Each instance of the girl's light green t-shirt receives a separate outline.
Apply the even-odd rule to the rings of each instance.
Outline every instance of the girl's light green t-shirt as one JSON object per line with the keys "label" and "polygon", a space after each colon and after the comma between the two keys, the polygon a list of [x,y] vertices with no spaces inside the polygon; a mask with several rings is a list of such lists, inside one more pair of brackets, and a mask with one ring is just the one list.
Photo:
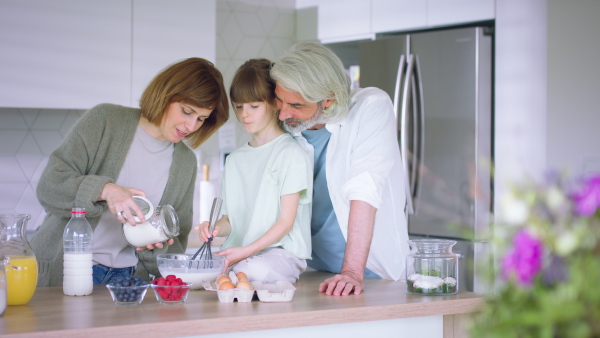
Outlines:
{"label": "girl's light green t-shirt", "polygon": [[280,211],[280,196],[300,192],[300,200],[293,229],[279,241],[271,245],[271,247],[282,247],[302,259],[311,259],[311,230],[310,226],[313,177],[311,163],[306,153],[292,136],[286,133],[261,147],[252,147],[246,144],[227,156],[221,188],[222,205],[221,214],[228,215],[232,228],[231,233],[223,244],[222,248],[246,246],[259,238],[278,220]]}

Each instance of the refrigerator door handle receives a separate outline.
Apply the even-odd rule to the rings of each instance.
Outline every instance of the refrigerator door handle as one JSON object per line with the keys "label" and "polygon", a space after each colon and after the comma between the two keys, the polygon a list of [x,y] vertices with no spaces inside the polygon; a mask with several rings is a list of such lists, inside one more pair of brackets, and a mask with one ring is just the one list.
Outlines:
{"label": "refrigerator door handle", "polygon": [[406,57],[403,53],[400,57],[397,75],[395,83],[394,92],[393,102],[394,110],[395,117],[397,121],[398,131],[401,131],[401,126],[399,122],[401,121],[398,116],[399,111],[400,99],[400,92],[402,88],[402,79],[404,74],[404,70],[406,61],[405,59]]}
{"label": "refrigerator door handle", "polygon": [[408,134],[409,129],[408,120],[408,115],[409,103],[411,95],[411,87],[410,83],[412,78],[414,59],[414,55],[409,55],[406,62],[408,62],[406,75],[404,81],[401,110],[401,126],[400,145],[403,164],[406,201],[406,210],[407,214],[414,214],[413,191],[411,185],[412,179],[410,178],[409,163]]}
{"label": "refrigerator door handle", "polygon": [[413,194],[414,203],[413,201],[414,210],[417,210],[420,192],[421,178],[421,171],[424,155],[424,102],[421,70],[418,55],[414,55],[414,72],[413,76],[415,80],[410,82],[414,86],[413,91],[413,143],[414,147],[413,152],[412,165],[411,190]]}

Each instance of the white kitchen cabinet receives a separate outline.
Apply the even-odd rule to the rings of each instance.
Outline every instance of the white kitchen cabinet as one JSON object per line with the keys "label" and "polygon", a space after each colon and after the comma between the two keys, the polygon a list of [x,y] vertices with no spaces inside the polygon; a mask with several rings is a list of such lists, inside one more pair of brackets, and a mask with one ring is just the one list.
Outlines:
{"label": "white kitchen cabinet", "polygon": [[131,33],[131,1],[113,0],[91,1],[67,0],[0,0],[0,107],[60,108],[80,109],[88,108],[100,102],[109,102],[128,104],[130,100]]}
{"label": "white kitchen cabinet", "polygon": [[131,85],[131,106],[138,106],[139,99],[143,91],[155,75],[168,65],[189,57],[201,57],[215,63],[216,57],[216,0],[144,0],[142,1],[133,1],[133,27]]}
{"label": "white kitchen cabinet", "polygon": [[323,43],[329,43],[365,39],[374,37],[371,27],[371,0],[325,0],[318,3],[318,39]]}
{"label": "white kitchen cabinet", "polygon": [[372,0],[372,17],[371,17],[373,33],[379,33],[411,30],[461,24],[478,21],[491,20],[495,18],[495,0]]}
{"label": "white kitchen cabinet", "polygon": [[459,24],[478,21],[491,20],[495,17],[495,0],[427,0],[427,18],[428,26],[432,27]]}
{"label": "white kitchen cabinet", "polygon": [[0,107],[34,108],[85,109],[104,102],[133,106],[138,106],[139,97],[148,83],[161,69],[174,62],[192,56],[202,57],[214,62],[216,58],[216,0],[175,0],[167,2],[160,0],[92,0],[88,1],[72,0],[0,0]]}
{"label": "white kitchen cabinet", "polygon": [[372,24],[373,32],[377,33],[408,30],[423,28],[427,26],[427,0],[372,0]]}

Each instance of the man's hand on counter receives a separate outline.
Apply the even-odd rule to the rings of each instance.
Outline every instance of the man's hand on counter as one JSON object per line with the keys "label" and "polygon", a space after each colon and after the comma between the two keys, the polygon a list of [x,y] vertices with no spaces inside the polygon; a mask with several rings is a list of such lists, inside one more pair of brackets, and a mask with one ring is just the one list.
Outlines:
{"label": "man's hand on counter", "polygon": [[356,275],[352,273],[346,272],[342,272],[341,274],[337,274],[334,276],[325,280],[324,282],[320,284],[319,291],[324,292],[328,295],[341,296],[339,295],[345,296],[349,295],[353,290],[355,295],[360,294],[364,287],[363,279],[363,275]]}

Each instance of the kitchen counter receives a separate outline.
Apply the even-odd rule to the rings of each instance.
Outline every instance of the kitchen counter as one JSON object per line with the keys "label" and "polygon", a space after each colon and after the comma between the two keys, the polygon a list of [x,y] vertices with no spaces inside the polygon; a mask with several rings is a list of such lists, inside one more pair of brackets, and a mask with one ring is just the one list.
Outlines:
{"label": "kitchen counter", "polygon": [[140,306],[118,306],[113,303],[105,286],[95,284],[92,296],[74,297],[63,296],[62,287],[48,287],[38,288],[29,304],[20,306],[8,306],[4,316],[0,318],[0,335],[10,337],[41,337],[102,336],[108,337],[129,336],[151,336],[155,337],[186,336],[288,328],[431,316],[443,316],[444,337],[455,337],[460,336],[466,314],[477,311],[483,301],[482,295],[463,291],[451,296],[422,296],[410,295],[405,292],[405,282],[396,282],[369,278],[365,280],[365,290],[361,294],[343,297],[327,296],[318,292],[318,285],[331,274],[313,271],[302,274],[291,302],[275,303],[265,303],[255,300],[250,303],[220,303],[215,291],[192,290],[184,305],[162,305],[157,302],[151,288]]}

